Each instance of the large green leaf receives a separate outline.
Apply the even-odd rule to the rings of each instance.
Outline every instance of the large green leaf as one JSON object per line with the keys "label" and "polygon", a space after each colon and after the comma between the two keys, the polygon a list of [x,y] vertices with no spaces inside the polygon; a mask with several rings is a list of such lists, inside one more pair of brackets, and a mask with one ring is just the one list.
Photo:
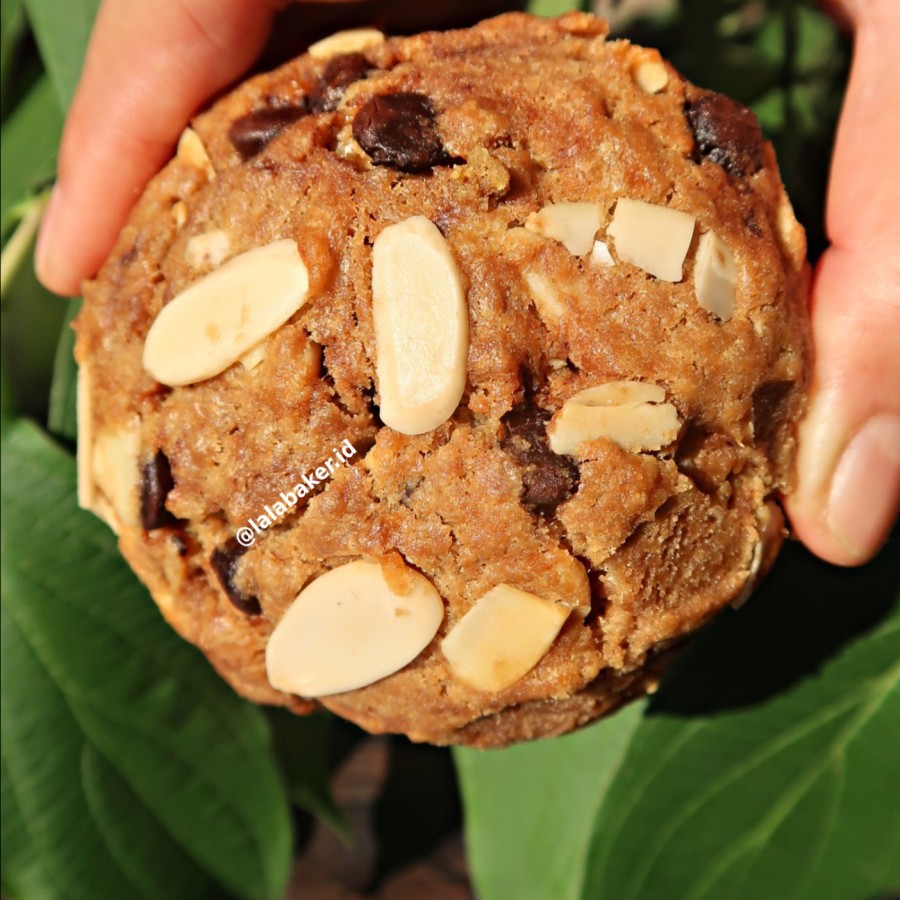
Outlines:
{"label": "large green leaf", "polygon": [[56,153],[62,128],[62,116],[58,108],[49,80],[44,76],[34,86],[4,124],[0,141],[0,230],[5,236],[20,214],[22,205],[39,190],[47,185],[55,174]]}
{"label": "large green leaf", "polygon": [[24,0],[28,16],[46,68],[51,78],[60,108],[64,110],[70,105],[81,71],[93,22],[99,5],[98,0]]}
{"label": "large green leaf", "polygon": [[[262,712],[241,700],[220,681],[200,655],[172,633],[119,555],[112,534],[93,517],[76,509],[74,462],[31,423],[19,422],[6,428],[2,453],[4,654],[2,660],[4,753],[13,793],[49,882],[60,895],[101,900],[132,896],[135,873],[152,885],[147,866],[164,867],[172,884],[190,885],[198,866],[235,893],[253,899],[281,897],[292,853],[289,814]],[[121,840],[148,842],[125,853]]]}
{"label": "large green leaf", "polygon": [[4,881],[28,899],[34,893],[48,897],[84,900],[134,896],[135,887],[109,857],[101,835],[91,817],[80,783],[81,752],[85,741],[64,695],[8,612],[5,584],[2,610],[2,702],[0,706],[7,792],[13,797],[17,807],[14,829],[21,847],[13,859],[4,858]]}
{"label": "large green leaf", "polygon": [[[816,672],[767,700],[695,714],[692,709],[704,695],[703,679],[713,674],[700,657],[675,673],[634,736],[626,761],[596,817],[585,897],[612,895],[620,900],[643,898],[721,898],[754,900],[762,896],[777,896],[781,900],[853,900],[900,887],[900,654],[900,611],[896,608],[875,631],[859,639]],[[781,661],[758,646],[758,665],[778,667]],[[847,598],[846,602],[865,604],[864,598]]]}
{"label": "large green leaf", "polygon": [[482,751],[458,748],[454,751],[464,800],[470,866],[482,900],[573,900],[579,896],[593,820],[640,724],[644,704],[633,704],[614,716],[591,727],[560,738],[517,745],[502,751]]}

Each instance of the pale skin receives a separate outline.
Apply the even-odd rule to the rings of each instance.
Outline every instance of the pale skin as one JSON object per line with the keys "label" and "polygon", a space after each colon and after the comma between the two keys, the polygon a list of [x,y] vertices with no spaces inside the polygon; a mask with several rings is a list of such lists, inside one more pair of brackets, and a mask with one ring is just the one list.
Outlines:
{"label": "pale skin", "polygon": [[[797,488],[786,502],[794,532],[817,556],[840,565],[856,565],[871,559],[886,539],[900,507],[900,153],[900,5],[894,0],[841,0],[828,5],[852,26],[855,37],[852,69],[834,151],[827,202],[827,229],[831,244],[814,271],[811,306],[816,357],[810,409],[801,428]],[[217,92],[236,81],[248,69],[264,45],[275,12],[286,0],[103,0],[82,77],[66,123],[59,159],[59,178],[41,230],[37,254],[37,276],[52,292],[77,295],[82,281],[96,272],[146,183],[171,154],[176,139],[191,116]]]}

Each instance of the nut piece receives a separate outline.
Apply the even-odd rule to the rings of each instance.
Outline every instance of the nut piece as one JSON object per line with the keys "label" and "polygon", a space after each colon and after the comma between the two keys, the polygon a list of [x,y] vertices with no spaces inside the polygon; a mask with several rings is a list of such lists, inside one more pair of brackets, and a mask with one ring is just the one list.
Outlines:
{"label": "nut piece", "polygon": [[568,399],[554,416],[548,428],[549,444],[554,453],[575,455],[581,444],[601,438],[608,438],[629,452],[655,451],[672,442],[677,436],[680,425],[676,408],[670,403],[665,402],[665,390],[657,385],[631,381],[608,383],[584,390]]}
{"label": "nut piece", "polygon": [[542,659],[558,634],[570,612],[568,608],[506,584],[500,584],[483,595],[453,628],[442,643],[441,649],[455,675],[477,690],[498,692],[517,682]]}
{"label": "nut piece", "polygon": [[356,53],[384,42],[385,38],[383,33],[373,28],[359,28],[337,32],[314,43],[308,48],[309,56],[318,61],[327,60],[335,56]]}
{"label": "nut piece", "polygon": [[589,252],[593,245],[595,235],[601,225],[601,212],[599,204],[562,202],[545,206],[539,211],[530,214],[525,223],[525,228],[540,235],[559,241],[574,255],[580,256]]}
{"label": "nut piece", "polygon": [[658,59],[643,59],[632,68],[632,77],[639,88],[648,94],[656,94],[665,88],[669,79],[668,71],[664,63]]}
{"label": "nut piece", "polygon": [[694,272],[694,286],[698,302],[701,307],[724,321],[730,320],[733,314],[735,305],[735,284],[737,277],[737,269],[734,256],[725,243],[713,231],[700,236],[698,244]]}
{"label": "nut piece", "polygon": [[446,420],[457,407],[465,387],[468,344],[468,312],[461,278],[452,252],[436,226],[424,216],[415,216],[384,229],[374,241],[372,284],[376,350],[376,371],[382,421],[397,432],[411,435],[427,432]]}
{"label": "nut piece", "polygon": [[265,341],[263,341],[239,359],[241,364],[248,371],[257,367],[265,358],[267,350]]}
{"label": "nut piece", "polygon": [[692,239],[696,218],[689,213],[632,199],[618,199],[612,220],[607,233],[614,238],[616,251],[620,259],[637,266],[657,278],[671,282],[680,282],[683,276],[682,266]]}
{"label": "nut piece", "polygon": [[194,269],[217,267],[225,261],[230,254],[230,236],[223,230],[218,229],[192,236],[188,241],[185,253],[187,262]]}
{"label": "nut piece", "polygon": [[615,262],[606,243],[597,239],[594,243],[590,258],[590,263],[603,267],[611,267],[615,265]]}
{"label": "nut piece", "polygon": [[179,229],[186,223],[188,211],[187,206],[182,200],[177,200],[172,206],[170,210],[177,229]]}
{"label": "nut piece", "polygon": [[355,561],[327,572],[301,591],[270,636],[266,650],[266,666],[269,682],[276,689],[306,697],[318,697],[354,690],[373,683],[401,669],[418,656],[436,634],[444,615],[444,606],[439,594],[427,579],[411,568],[403,572],[408,591],[401,595],[390,587],[380,563]]}
{"label": "nut piece", "polygon": [[176,157],[191,166],[205,172],[209,180],[213,180],[216,174],[203,142],[192,128],[188,127],[183,130],[177,145]]}
{"label": "nut piece", "polygon": [[522,274],[541,320],[548,323],[558,322],[563,315],[566,308],[562,297],[554,284],[543,272],[536,270],[530,270]]}
{"label": "nut piece", "polygon": [[77,423],[77,501],[80,508],[88,510],[92,508],[95,494],[92,467],[93,441],[93,421],[91,405],[91,387],[92,381],[90,368],[85,364],[79,366],[77,373],[76,391]]}
{"label": "nut piece", "polygon": [[139,525],[139,496],[140,468],[138,461],[140,446],[140,422],[136,419],[123,427],[106,428],[96,435],[91,455],[91,472],[95,484],[105,495],[116,521],[111,520],[105,513],[104,504],[97,504],[96,511],[118,532],[117,525],[134,526]]}
{"label": "nut piece", "polygon": [[157,381],[172,386],[191,384],[217,375],[235,362],[290,318],[308,299],[308,273],[294,240],[284,239],[240,254],[191,285],[163,308],[148,332],[143,353],[143,366]]}

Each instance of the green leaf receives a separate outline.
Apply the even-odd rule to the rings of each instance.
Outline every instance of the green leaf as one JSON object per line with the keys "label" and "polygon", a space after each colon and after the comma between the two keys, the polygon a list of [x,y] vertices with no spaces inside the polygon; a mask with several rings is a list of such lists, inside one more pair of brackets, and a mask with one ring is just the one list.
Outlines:
{"label": "green leaf", "polygon": [[[3,439],[2,469],[3,531],[3,608],[14,653],[3,653],[3,728],[11,732],[7,760],[14,792],[47,871],[65,895],[100,900],[129,896],[130,874],[117,861],[123,851],[107,842],[111,822],[130,817],[156,823],[148,847],[132,851],[129,866],[143,865],[161,845],[161,834],[182,848],[180,857],[155,861],[167,869],[184,868],[187,857],[236,894],[252,899],[281,897],[292,856],[289,814],[262,711],[238,698],[215,674],[200,654],[175,636],[117,553],[115,539],[105,526],[75,507],[74,462],[30,422],[9,425]],[[79,786],[85,743],[119,776],[115,785],[89,785],[91,804]],[[135,803],[113,815],[109,802]]]}
{"label": "green leaf", "polygon": [[49,80],[43,76],[32,88],[4,124],[0,138],[0,230],[5,238],[10,228],[21,215],[23,205],[50,182],[55,173],[57,148],[62,130],[62,116],[56,103]]}
{"label": "green leaf", "polygon": [[527,11],[535,15],[546,17],[554,17],[579,8],[579,3],[575,0],[532,0],[528,4]]}
{"label": "green leaf", "polygon": [[5,288],[0,319],[2,330],[0,337],[4,366],[9,383],[10,397],[19,413],[42,420],[46,417],[53,362],[66,309],[65,303],[45,289],[36,279],[33,263],[33,238],[21,249],[19,263],[3,261],[9,272],[16,268]]}
{"label": "green leaf", "polygon": [[[858,639],[814,673],[801,678],[762,702],[733,696],[726,705],[721,702],[732,689],[722,675],[707,664],[713,657],[701,647],[671,678],[658,695],[630,745],[627,760],[597,815],[584,897],[598,896],[598,890],[622,900],[658,897],[752,899],[775,895],[781,900],[844,900],[871,896],[900,886],[900,681],[900,609],[895,607],[876,630]],[[778,639],[756,642],[756,666],[785,667],[778,653],[786,649]],[[769,629],[790,628],[791,603],[784,605],[780,617],[768,618]],[[811,603],[806,613],[828,615],[828,603]],[[841,599],[865,607],[864,594]],[[813,622],[805,627],[808,641],[818,632]],[[754,623],[744,623],[755,639]],[[772,676],[763,670],[761,682]]]}
{"label": "green leaf", "polygon": [[55,437],[74,442],[77,435],[77,407],[76,403],[77,377],[77,368],[74,357],[75,333],[71,325],[81,308],[81,298],[70,300],[62,327],[55,355],[50,393],[48,417],[48,429]]}
{"label": "green leaf", "polygon": [[0,839],[0,863],[4,893],[16,897],[26,897],[30,900],[52,900],[54,893],[44,881],[44,876],[36,850],[28,836],[25,820],[14,794],[6,760],[6,749],[0,749],[0,815],[2,819],[2,835]]}
{"label": "green leaf", "polygon": [[[88,808],[112,858],[135,886],[137,893],[146,900],[185,898],[191,900],[202,896],[209,889],[209,879],[200,867],[184,856],[182,849],[162,827],[115,769],[91,744],[84,743],[82,753],[82,783]],[[179,860],[179,866],[170,865],[171,860]]]}
{"label": "green leaf", "polygon": [[[19,837],[31,856],[31,869],[23,873],[43,896],[81,900],[132,897],[135,889],[118,866],[109,859],[103,840],[89,812],[80,783],[80,763],[83,740],[66,699],[7,610],[7,589],[4,583],[2,617],[2,701],[0,705],[8,792],[14,797],[19,810],[18,825],[26,830]],[[24,897],[31,896],[31,890],[22,882],[22,869],[4,870],[4,882],[18,883]]]}
{"label": "green leaf", "polygon": [[506,900],[512,896],[524,900],[572,900],[579,898],[592,824],[611,783],[626,754],[633,735],[641,720],[643,704],[630,705],[613,717],[564,737],[517,745],[501,751],[481,751],[459,747],[454,751],[464,802],[469,862],[481,900]]}
{"label": "green leaf", "polygon": [[26,10],[45,66],[50,76],[60,108],[65,111],[70,105],[81,72],[92,27],[100,0],[25,0]]}
{"label": "green leaf", "polygon": [[272,708],[266,712],[272,729],[275,750],[292,802],[324,822],[346,841],[350,839],[351,829],[335,803],[329,789],[328,752],[332,721],[331,715],[324,712],[300,717],[282,709]]}
{"label": "green leaf", "polygon": [[21,0],[4,0],[0,5],[0,91],[5,99],[10,71],[15,61],[17,47],[26,30],[26,23]]}

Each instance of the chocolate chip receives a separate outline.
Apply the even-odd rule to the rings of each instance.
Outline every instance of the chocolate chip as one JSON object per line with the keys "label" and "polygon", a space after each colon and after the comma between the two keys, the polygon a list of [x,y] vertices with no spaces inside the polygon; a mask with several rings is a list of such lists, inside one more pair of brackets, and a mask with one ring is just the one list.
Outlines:
{"label": "chocolate chip", "polygon": [[390,166],[404,172],[420,172],[437,165],[448,164],[454,161],[446,154],[435,124],[435,113],[428,98],[418,92],[375,95],[357,112],[353,122],[353,136],[376,165]]}
{"label": "chocolate chip", "polygon": [[546,423],[550,418],[549,414],[533,406],[524,406],[513,410],[504,416],[502,421],[506,430],[501,442],[501,448],[516,462],[523,467],[522,479],[523,483],[522,503],[535,512],[552,513],[556,507],[570,497],[577,488],[579,477],[578,467],[569,457],[558,455],[550,450],[546,434]]}
{"label": "chocolate chip", "polygon": [[752,395],[752,410],[754,439],[760,444],[768,444],[776,435],[780,425],[789,417],[789,405],[795,382],[779,380],[763,383],[755,389]]}
{"label": "chocolate chip", "polygon": [[261,152],[272,139],[287,126],[306,114],[308,111],[305,104],[297,106],[264,108],[253,111],[235,120],[230,126],[228,135],[232,144],[245,161]]}
{"label": "chocolate chip", "polygon": [[743,177],[758,171],[762,164],[763,135],[755,115],[747,108],[722,94],[708,93],[686,105],[685,112],[696,141],[698,150],[702,157],[707,158],[720,165],[733,175]]}
{"label": "chocolate chip", "polygon": [[352,53],[334,57],[328,61],[309,99],[309,106],[312,113],[330,112],[336,109],[347,87],[365,76],[372,67],[362,53]]}
{"label": "chocolate chip", "polygon": [[149,531],[176,524],[178,520],[165,506],[167,496],[175,486],[168,459],[162,451],[157,451],[152,461],[144,466],[141,473],[140,516],[142,528]]}
{"label": "chocolate chip", "polygon": [[240,611],[248,615],[261,615],[261,608],[258,598],[245,596],[234,584],[234,577],[237,564],[241,556],[247,550],[234,538],[230,538],[223,547],[218,548],[211,554],[210,563],[222,587],[232,604]]}

